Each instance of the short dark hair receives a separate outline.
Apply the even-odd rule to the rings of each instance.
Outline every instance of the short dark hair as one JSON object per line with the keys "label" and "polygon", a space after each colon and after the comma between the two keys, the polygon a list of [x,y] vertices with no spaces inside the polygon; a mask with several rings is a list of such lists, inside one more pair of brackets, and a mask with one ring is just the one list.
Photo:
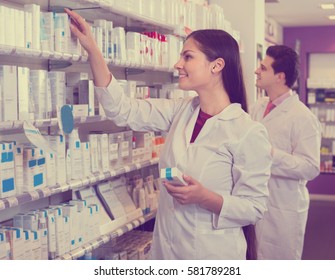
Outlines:
{"label": "short dark hair", "polygon": [[247,111],[246,93],[242,70],[239,48],[237,41],[228,33],[222,30],[216,29],[204,29],[194,31],[188,35],[186,39],[191,38],[197,42],[200,50],[204,53],[209,61],[213,61],[218,58],[223,58],[225,62],[225,66],[222,71],[222,80],[225,88],[232,103],[240,103],[242,108]]}
{"label": "short dark hair", "polygon": [[266,52],[266,55],[273,58],[274,62],[272,63],[272,67],[274,70],[274,74],[282,72],[285,74],[286,81],[286,85],[290,88],[292,88],[299,75],[299,58],[297,53],[291,48],[287,46],[282,45],[269,46]]}

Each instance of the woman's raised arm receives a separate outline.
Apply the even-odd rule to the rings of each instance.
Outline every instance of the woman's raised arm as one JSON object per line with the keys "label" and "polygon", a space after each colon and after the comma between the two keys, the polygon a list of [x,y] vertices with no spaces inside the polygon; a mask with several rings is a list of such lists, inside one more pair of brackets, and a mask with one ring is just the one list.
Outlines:
{"label": "woman's raised arm", "polygon": [[95,86],[100,87],[107,87],[110,82],[112,76],[111,75],[102,53],[98,47],[91,31],[90,25],[80,15],[75,12],[65,8],[65,12],[69,15],[71,20],[70,27],[72,33],[78,38],[81,45],[86,50],[88,54],[88,58],[92,72]]}

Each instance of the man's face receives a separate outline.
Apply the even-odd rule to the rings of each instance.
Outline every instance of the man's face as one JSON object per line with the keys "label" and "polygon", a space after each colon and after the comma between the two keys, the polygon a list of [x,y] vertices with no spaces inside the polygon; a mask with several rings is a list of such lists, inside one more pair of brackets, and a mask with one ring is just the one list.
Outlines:
{"label": "man's face", "polygon": [[266,91],[270,90],[272,87],[276,86],[276,82],[278,81],[278,74],[275,74],[273,68],[272,69],[272,64],[275,60],[273,58],[269,56],[265,56],[265,57],[261,62],[259,67],[255,70],[256,78],[256,85],[257,87]]}

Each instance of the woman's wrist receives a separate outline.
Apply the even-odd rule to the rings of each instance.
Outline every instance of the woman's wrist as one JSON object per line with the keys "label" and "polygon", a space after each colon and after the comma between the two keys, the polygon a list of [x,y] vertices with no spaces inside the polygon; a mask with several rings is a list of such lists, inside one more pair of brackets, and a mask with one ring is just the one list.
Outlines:
{"label": "woman's wrist", "polygon": [[96,56],[101,54],[102,57],[102,54],[99,48],[95,42],[93,42],[91,47],[86,49],[85,49],[87,53],[89,59],[92,58],[96,57]]}
{"label": "woman's wrist", "polygon": [[200,202],[199,200],[198,206],[202,208],[210,211],[218,215],[221,211],[221,210],[223,203],[223,197],[220,195],[207,189],[203,189],[206,191],[201,195],[202,198]]}

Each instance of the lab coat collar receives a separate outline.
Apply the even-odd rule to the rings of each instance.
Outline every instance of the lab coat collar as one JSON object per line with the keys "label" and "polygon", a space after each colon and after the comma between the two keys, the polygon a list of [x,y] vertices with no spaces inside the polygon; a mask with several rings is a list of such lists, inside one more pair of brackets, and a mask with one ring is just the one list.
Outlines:
{"label": "lab coat collar", "polygon": [[[224,120],[229,120],[237,118],[243,113],[243,109],[242,111],[241,106],[239,103],[232,103],[223,110],[218,114],[215,116],[217,119]],[[194,111],[199,107],[200,103],[199,97],[194,97],[192,101],[191,111],[193,112]]]}
{"label": "lab coat collar", "polygon": [[280,109],[280,111],[285,112],[286,112],[291,109],[291,105],[290,107],[291,102],[296,102],[294,101],[299,100],[299,98],[297,94],[298,93],[293,92],[292,95],[287,98],[281,103],[278,105],[278,109]]}
{"label": "lab coat collar", "polygon": [[[291,90],[287,93],[290,93],[290,96],[288,97],[283,101],[278,104],[278,105],[274,103],[276,106],[277,107],[282,109],[280,110],[287,110],[287,105],[286,106],[283,104],[287,104],[290,103],[290,99],[291,100],[298,98],[298,96],[296,92]],[[265,108],[267,105],[269,101],[269,97],[267,96],[265,97],[263,97],[262,100],[261,104],[262,108]]]}
{"label": "lab coat collar", "polygon": [[[285,113],[292,109],[291,103],[296,101],[299,100],[297,93],[293,92],[293,94],[289,97],[286,99],[280,104],[269,114],[263,119],[265,123],[276,117],[281,116],[282,113]],[[267,107],[267,102],[264,100],[262,104],[263,110],[264,112],[266,105]]]}

